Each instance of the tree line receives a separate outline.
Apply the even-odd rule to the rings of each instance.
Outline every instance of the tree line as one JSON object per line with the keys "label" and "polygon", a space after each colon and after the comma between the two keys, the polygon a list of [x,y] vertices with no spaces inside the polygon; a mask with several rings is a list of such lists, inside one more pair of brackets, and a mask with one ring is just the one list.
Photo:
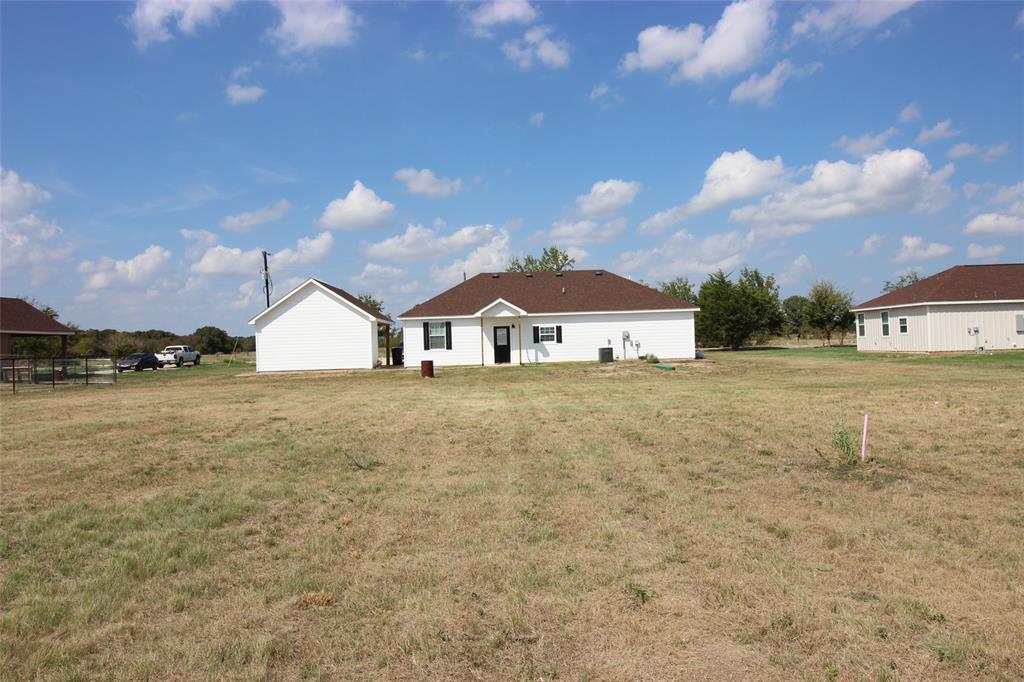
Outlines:
{"label": "tree line", "polygon": [[[68,354],[73,357],[115,356],[119,358],[134,352],[156,352],[169,345],[189,345],[203,354],[255,351],[255,336],[233,337],[222,329],[209,325],[198,328],[193,333],[183,335],[160,329],[125,331],[113,329],[82,329],[73,323],[67,324],[75,333],[68,339]],[[16,355],[35,357],[60,357],[62,353],[62,339],[56,336],[24,337],[14,336],[11,340],[11,352]],[[40,304],[33,299],[25,298],[25,300],[53,319],[59,319],[59,313],[52,307]]]}

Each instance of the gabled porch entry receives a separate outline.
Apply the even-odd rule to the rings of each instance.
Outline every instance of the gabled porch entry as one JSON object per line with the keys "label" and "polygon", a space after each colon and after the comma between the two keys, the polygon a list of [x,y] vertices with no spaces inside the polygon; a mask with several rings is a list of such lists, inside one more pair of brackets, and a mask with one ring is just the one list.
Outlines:
{"label": "gabled porch entry", "polygon": [[528,312],[502,299],[498,299],[477,312],[475,316],[480,318],[481,365],[493,364],[497,365],[517,363],[522,365],[522,320]]}

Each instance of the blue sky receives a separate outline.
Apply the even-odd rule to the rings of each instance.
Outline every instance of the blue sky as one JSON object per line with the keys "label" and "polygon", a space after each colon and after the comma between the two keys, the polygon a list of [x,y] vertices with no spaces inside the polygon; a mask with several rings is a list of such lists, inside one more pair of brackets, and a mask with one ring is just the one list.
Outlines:
{"label": "blue sky", "polygon": [[827,277],[864,300],[878,293],[883,281],[913,269],[929,274],[958,263],[1024,261],[1024,3],[539,3],[285,3],[172,2],[0,4],[0,161],[2,165],[2,294],[29,295],[60,310],[62,319],[85,326],[190,330],[206,323],[248,334],[247,319],[260,310],[259,250],[269,250],[277,295],[311,275],[355,292],[373,292],[394,315],[477,272],[502,268],[508,258],[555,244],[576,254],[578,267],[601,267],[653,283],[680,275],[699,281],[711,270],[754,266],[778,275],[784,294],[805,292],[812,281]]}

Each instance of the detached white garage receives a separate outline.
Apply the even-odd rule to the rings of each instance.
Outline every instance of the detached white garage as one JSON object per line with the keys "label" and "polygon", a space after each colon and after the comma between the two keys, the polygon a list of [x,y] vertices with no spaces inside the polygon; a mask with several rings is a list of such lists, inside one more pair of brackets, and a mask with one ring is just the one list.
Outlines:
{"label": "detached white garage", "polygon": [[[312,278],[297,287],[248,322],[255,326],[257,372],[350,369],[371,369],[379,363],[378,330],[381,325],[389,328],[386,337],[390,338],[391,319],[344,290]],[[390,358],[386,357],[383,362],[390,365]]]}

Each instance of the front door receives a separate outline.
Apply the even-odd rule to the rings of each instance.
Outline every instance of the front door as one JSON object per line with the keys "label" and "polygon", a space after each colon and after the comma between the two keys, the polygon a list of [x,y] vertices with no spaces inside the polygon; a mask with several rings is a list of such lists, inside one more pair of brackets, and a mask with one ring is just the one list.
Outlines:
{"label": "front door", "polygon": [[494,350],[494,360],[496,364],[510,363],[511,359],[510,330],[510,326],[496,326],[493,328]]}

